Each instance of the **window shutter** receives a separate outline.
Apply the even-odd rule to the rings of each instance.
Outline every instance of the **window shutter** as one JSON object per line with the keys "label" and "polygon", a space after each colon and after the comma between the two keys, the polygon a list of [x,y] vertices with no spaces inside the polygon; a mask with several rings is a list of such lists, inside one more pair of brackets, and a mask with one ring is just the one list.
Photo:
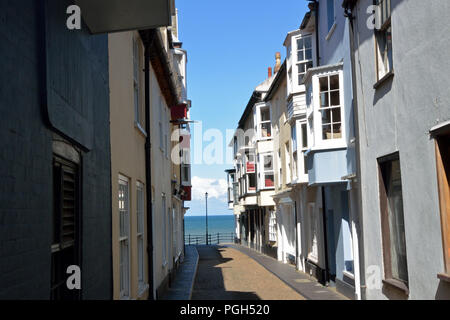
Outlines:
{"label": "window shutter", "polygon": [[75,222],[76,200],[76,174],[75,170],[67,166],[63,165],[62,168],[62,203],[63,201],[62,210],[62,221],[61,244],[62,248],[74,245],[75,237]]}

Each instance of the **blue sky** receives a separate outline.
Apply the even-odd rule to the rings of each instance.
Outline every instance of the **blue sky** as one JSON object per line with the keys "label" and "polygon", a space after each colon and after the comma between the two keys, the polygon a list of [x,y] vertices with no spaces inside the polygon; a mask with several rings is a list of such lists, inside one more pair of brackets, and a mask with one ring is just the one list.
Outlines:
{"label": "blue sky", "polygon": [[[188,53],[188,68],[187,72],[188,96],[192,101],[191,119],[201,121],[203,133],[209,129],[218,129],[223,135],[222,142],[223,164],[192,164],[193,194],[193,201],[187,204],[191,209],[187,215],[203,215],[205,211],[204,191],[210,194],[208,202],[208,214],[231,214],[226,205],[225,169],[233,166],[225,160],[226,148],[229,141],[225,141],[226,129],[235,129],[254,88],[267,78],[267,68],[275,65],[275,53],[279,50],[284,60],[285,54],[283,42],[287,33],[298,28],[307,10],[307,0],[284,0],[279,2],[264,0],[230,0],[226,1],[208,0],[177,0],[176,4],[179,11],[179,37]],[[192,149],[201,150],[198,141],[203,140],[197,129],[192,131]],[[213,142],[214,138],[202,142],[204,149]],[[200,128],[198,122],[196,129]]]}

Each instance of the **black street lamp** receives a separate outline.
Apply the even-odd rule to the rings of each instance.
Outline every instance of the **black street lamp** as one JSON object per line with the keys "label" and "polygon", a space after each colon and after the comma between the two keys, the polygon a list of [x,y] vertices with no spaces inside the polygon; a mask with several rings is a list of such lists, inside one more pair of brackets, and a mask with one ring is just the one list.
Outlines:
{"label": "black street lamp", "polygon": [[207,207],[208,201],[207,203],[208,198],[208,194],[206,191],[205,195],[206,203],[206,245],[208,245],[208,205]]}

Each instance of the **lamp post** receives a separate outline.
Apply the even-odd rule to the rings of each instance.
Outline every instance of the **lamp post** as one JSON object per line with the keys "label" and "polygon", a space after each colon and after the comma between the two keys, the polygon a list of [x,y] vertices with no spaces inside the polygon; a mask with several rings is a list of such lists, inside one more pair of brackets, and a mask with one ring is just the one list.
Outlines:
{"label": "lamp post", "polygon": [[208,201],[208,194],[206,191],[205,195],[206,205],[206,245],[208,245],[208,205],[207,207]]}

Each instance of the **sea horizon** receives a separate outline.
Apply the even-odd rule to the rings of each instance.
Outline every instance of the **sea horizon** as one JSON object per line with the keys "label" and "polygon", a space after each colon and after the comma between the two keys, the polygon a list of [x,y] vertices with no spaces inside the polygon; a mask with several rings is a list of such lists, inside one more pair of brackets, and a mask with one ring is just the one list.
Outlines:
{"label": "sea horizon", "polygon": [[[230,214],[222,215],[208,215],[208,233],[211,234],[223,233],[230,234],[235,232],[234,215]],[[206,216],[204,215],[200,216],[196,215],[185,216],[185,235],[204,235],[206,232]]]}

